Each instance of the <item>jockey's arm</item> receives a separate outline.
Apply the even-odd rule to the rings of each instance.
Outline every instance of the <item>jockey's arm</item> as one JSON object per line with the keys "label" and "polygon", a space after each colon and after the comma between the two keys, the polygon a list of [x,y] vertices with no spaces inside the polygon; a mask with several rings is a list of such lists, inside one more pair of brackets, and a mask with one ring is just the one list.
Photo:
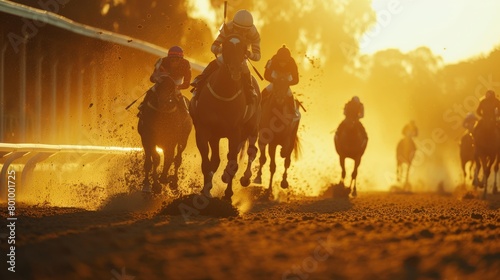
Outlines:
{"label": "jockey's arm", "polygon": [[291,69],[292,69],[291,73],[292,79],[290,83],[290,86],[298,84],[299,80],[298,68],[294,60],[292,58],[292,63]]}
{"label": "jockey's arm", "polygon": [[191,69],[190,62],[185,59],[182,60],[182,65],[179,66],[182,67],[183,73],[183,83],[177,87],[179,88],[177,89],[187,89],[190,87],[191,79]]}
{"label": "jockey's arm", "polygon": [[272,60],[268,60],[268,61],[265,67],[264,77],[265,79],[266,80],[271,83],[273,82],[272,71],[273,73],[272,66]]}
{"label": "jockey's arm", "polygon": [[163,59],[161,57],[160,60],[159,58],[155,64],[153,72],[150,77],[150,82],[155,83],[157,82],[160,76],[160,71],[161,73]]}
{"label": "jockey's arm", "polygon": [[359,118],[363,118],[364,116],[364,105],[362,104],[360,104],[359,113]]}
{"label": "jockey's arm", "polygon": [[251,45],[251,53],[249,57],[247,57],[251,60],[255,61],[259,61],[261,58],[260,41],[261,41],[259,32],[257,30],[254,25],[249,32],[248,38]]}

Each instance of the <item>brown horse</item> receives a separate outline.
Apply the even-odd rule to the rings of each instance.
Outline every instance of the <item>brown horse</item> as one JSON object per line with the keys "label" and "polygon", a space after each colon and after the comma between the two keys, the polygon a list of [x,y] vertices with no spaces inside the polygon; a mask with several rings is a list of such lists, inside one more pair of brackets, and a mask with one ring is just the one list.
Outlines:
{"label": "brown horse", "polygon": [[341,184],[344,185],[344,181],[346,176],[345,161],[346,158],[350,158],[354,160],[354,168],[351,176],[351,180],[349,186],[350,192],[352,189],[352,196],[357,196],[356,183],[357,171],[361,161],[361,158],[365,151],[367,144],[368,138],[361,123],[356,119],[346,118],[339,126],[334,137],[334,142],[336,150],[339,156],[340,164],[342,169],[341,180]]}
{"label": "brown horse", "polygon": [[[460,149],[461,168],[463,173],[463,180],[464,186],[467,181],[467,177],[469,177],[469,180],[472,180],[473,176],[472,170],[477,163],[477,159],[475,153],[475,148],[474,139],[471,131],[467,130],[461,138],[459,145]],[[467,164],[470,163],[468,168],[467,172]]]}
{"label": "brown horse", "polygon": [[[482,119],[476,127],[473,134],[475,142],[475,156],[478,158],[473,181],[473,185],[476,187],[484,188],[483,198],[486,198],[487,190],[487,184],[489,176],[491,172],[491,168],[495,163],[499,154],[500,136],[498,128],[495,120]],[[482,170],[482,180],[479,180],[479,171]],[[494,192],[496,192],[496,182],[494,188]]]}
{"label": "brown horse", "polygon": [[[404,138],[399,141],[397,145],[396,157],[397,165],[397,169],[396,173],[398,182],[401,182],[404,175],[404,185],[403,189],[409,190],[409,177],[410,169],[416,150],[416,146],[410,134],[406,134]],[[404,171],[404,166],[406,167]]]}
{"label": "brown horse", "polygon": [[[192,106],[194,123],[196,135],[196,143],[202,159],[202,171],[204,178],[203,195],[210,197],[210,191],[212,187],[212,179],[220,163],[219,146],[220,139],[224,138],[228,139],[229,150],[227,156],[228,162],[221,180],[227,185],[223,199],[231,200],[233,194],[232,181],[238,169],[237,156],[248,139],[249,143],[247,152],[249,157],[249,166],[255,158],[257,151],[255,144],[257,140],[260,115],[260,101],[251,109],[247,104],[241,77],[248,69],[245,64],[247,45],[239,36],[228,36],[222,45],[222,54],[223,62],[221,66],[211,74],[206,83],[200,90],[197,102]],[[259,92],[257,81],[252,77],[254,88]],[[211,153],[209,158],[210,149]]]}
{"label": "brown horse", "polygon": [[288,76],[284,75],[278,75],[273,84],[273,90],[263,102],[262,109],[262,116],[259,129],[259,148],[260,154],[259,163],[260,163],[258,172],[254,182],[260,184],[262,183],[262,169],[267,160],[266,155],[266,147],[269,146],[270,166],[270,179],[267,191],[268,196],[272,196],[272,189],[273,177],[276,170],[275,154],[277,146],[281,146],[280,156],[285,159],[285,169],[282,177],[281,188],[288,188],[289,184],[287,180],[287,171],[291,164],[291,157],[292,151],[295,151],[295,158],[297,158],[299,153],[299,141],[297,133],[301,116],[299,112],[287,105],[287,96],[290,90]]}
{"label": "brown horse", "polygon": [[[166,75],[161,82],[156,84],[155,89],[143,103],[143,108],[139,114],[138,129],[144,150],[145,156],[144,167],[145,177],[143,181],[143,191],[147,193],[151,192],[151,184],[149,176],[152,169],[153,187],[153,192],[157,194],[161,193],[161,183],[168,183],[171,188],[176,189],[178,181],[178,171],[182,163],[182,154],[186,147],[187,141],[192,128],[192,121],[182,102],[189,102],[184,96],[182,101],[178,99],[177,87],[173,79]],[[157,169],[160,162],[160,156],[156,149],[157,146],[163,150],[164,158],[163,169],[160,177],[158,177]],[[169,169],[174,162],[174,171],[173,175],[169,176]],[[177,153],[174,152],[177,147]]]}

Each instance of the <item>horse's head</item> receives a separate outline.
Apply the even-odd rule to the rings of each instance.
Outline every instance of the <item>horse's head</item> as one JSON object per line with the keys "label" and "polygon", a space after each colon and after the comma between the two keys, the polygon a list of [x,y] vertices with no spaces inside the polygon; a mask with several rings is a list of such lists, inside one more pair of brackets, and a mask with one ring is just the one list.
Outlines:
{"label": "horse's head", "polygon": [[246,58],[247,45],[241,37],[237,35],[230,35],[223,41],[222,46],[222,55],[225,65],[230,73],[232,80],[240,80],[242,73],[244,69],[244,62]]}
{"label": "horse's head", "polygon": [[274,98],[276,103],[281,104],[283,103],[288,94],[291,77],[288,73],[286,73],[274,71],[273,74],[273,92]]}
{"label": "horse's head", "polygon": [[176,95],[177,86],[174,80],[169,76],[163,76],[160,80],[155,87],[155,91],[157,99],[156,109],[163,112],[171,112],[176,109],[177,101],[177,93]]}

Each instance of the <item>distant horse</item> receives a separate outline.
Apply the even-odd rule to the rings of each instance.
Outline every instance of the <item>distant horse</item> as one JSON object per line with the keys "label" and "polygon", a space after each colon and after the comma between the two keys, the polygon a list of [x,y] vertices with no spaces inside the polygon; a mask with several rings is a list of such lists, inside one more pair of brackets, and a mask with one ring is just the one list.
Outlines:
{"label": "distant horse", "polygon": [[[143,192],[151,192],[150,172],[152,171],[152,178],[153,192],[157,194],[162,192],[160,183],[169,183],[170,187],[174,189],[177,188],[178,176],[178,171],[182,163],[182,154],[186,147],[187,141],[192,128],[192,121],[188,113],[184,108],[181,102],[189,102],[184,96],[182,100],[178,100],[177,87],[173,79],[169,76],[165,76],[162,81],[156,84],[155,89],[148,100],[144,100],[143,105],[143,109],[139,115],[138,128],[145,154],[144,168],[145,176],[143,183]],[[160,162],[160,156],[156,149],[157,146],[163,150],[164,158],[163,169],[160,177],[158,177],[157,169]],[[168,177],[171,164],[175,162],[174,174]],[[174,153],[177,147],[177,154]]]}
{"label": "distant horse", "polygon": [[[471,181],[473,177],[472,171],[476,163],[477,159],[475,155],[475,148],[474,139],[471,131],[467,130],[467,132],[462,136],[459,144],[460,150],[461,167],[463,174],[463,182],[465,186],[468,176]],[[469,162],[469,170],[468,173],[466,167]]]}
{"label": "distant horse", "polygon": [[[396,157],[397,163],[397,172],[396,170],[397,178],[397,182],[401,182],[404,175],[404,189],[409,189],[409,177],[410,169],[416,150],[416,146],[410,134],[406,134],[404,138],[399,141],[397,145]],[[406,170],[404,170],[404,166],[406,166]]]}
{"label": "distant horse", "polygon": [[286,104],[287,96],[290,89],[289,84],[288,75],[279,74],[273,84],[273,90],[263,102],[262,109],[262,116],[259,129],[259,148],[260,154],[259,163],[260,163],[258,172],[254,182],[259,184],[262,183],[261,174],[262,176],[262,169],[267,160],[266,155],[266,148],[269,144],[270,168],[270,179],[267,194],[272,196],[272,187],[273,177],[276,170],[275,154],[277,146],[281,146],[280,156],[285,159],[285,169],[281,183],[281,188],[288,188],[289,184],[287,180],[287,171],[291,163],[291,157],[292,151],[295,151],[295,158],[298,158],[299,148],[299,141],[297,133],[301,116],[300,113],[296,114],[295,110]]}
{"label": "distant horse", "polygon": [[[209,197],[212,186],[212,179],[220,163],[219,144],[221,138],[228,138],[229,150],[227,156],[228,162],[221,179],[227,186],[223,199],[230,200],[233,194],[232,181],[238,169],[237,156],[247,140],[250,142],[247,151],[250,166],[256,156],[257,152],[256,144],[258,133],[258,126],[260,118],[260,100],[251,109],[247,105],[241,78],[244,74],[247,45],[240,37],[232,35],[226,38],[222,45],[222,54],[223,62],[221,66],[210,75],[205,86],[199,89],[199,96],[196,104],[192,104],[194,125],[196,134],[196,143],[202,159],[202,171],[204,178],[203,194]],[[259,92],[257,81],[252,77],[254,88]],[[209,158],[209,148],[212,152]],[[246,170],[251,172],[250,167]]]}
{"label": "distant horse", "polygon": [[[491,168],[497,159],[499,151],[500,135],[495,120],[482,119],[474,131],[475,148],[475,155],[478,159],[473,180],[473,185],[476,187],[484,188],[483,198],[486,198],[488,178],[491,172]],[[479,180],[478,175],[480,170],[482,170],[482,181]]]}
{"label": "distant horse", "polygon": [[354,160],[354,168],[351,176],[351,180],[349,185],[349,189],[352,190],[352,196],[357,196],[356,183],[357,171],[361,161],[361,158],[365,151],[368,139],[361,124],[358,119],[345,118],[344,123],[345,125],[340,124],[334,136],[334,142],[336,150],[339,156],[340,163],[342,170],[342,178],[341,182],[343,186],[346,175],[345,162],[346,157]]}

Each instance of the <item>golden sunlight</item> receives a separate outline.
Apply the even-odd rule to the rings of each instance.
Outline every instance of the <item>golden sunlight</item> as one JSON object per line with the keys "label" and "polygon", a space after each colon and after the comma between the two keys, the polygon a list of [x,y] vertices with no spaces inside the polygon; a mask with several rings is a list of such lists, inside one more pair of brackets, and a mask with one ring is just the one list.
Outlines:
{"label": "golden sunlight", "polygon": [[373,0],[372,7],[377,13],[377,22],[360,40],[360,51],[365,54],[372,54],[382,49],[395,48],[407,52],[422,46],[427,46],[436,54],[441,56],[445,63],[455,63],[479,55],[485,55],[500,45],[500,29],[496,28],[500,23],[500,18],[497,14],[500,9],[500,2],[493,0],[476,1],[460,0],[445,0],[439,1],[425,0],[415,1],[393,0]]}

